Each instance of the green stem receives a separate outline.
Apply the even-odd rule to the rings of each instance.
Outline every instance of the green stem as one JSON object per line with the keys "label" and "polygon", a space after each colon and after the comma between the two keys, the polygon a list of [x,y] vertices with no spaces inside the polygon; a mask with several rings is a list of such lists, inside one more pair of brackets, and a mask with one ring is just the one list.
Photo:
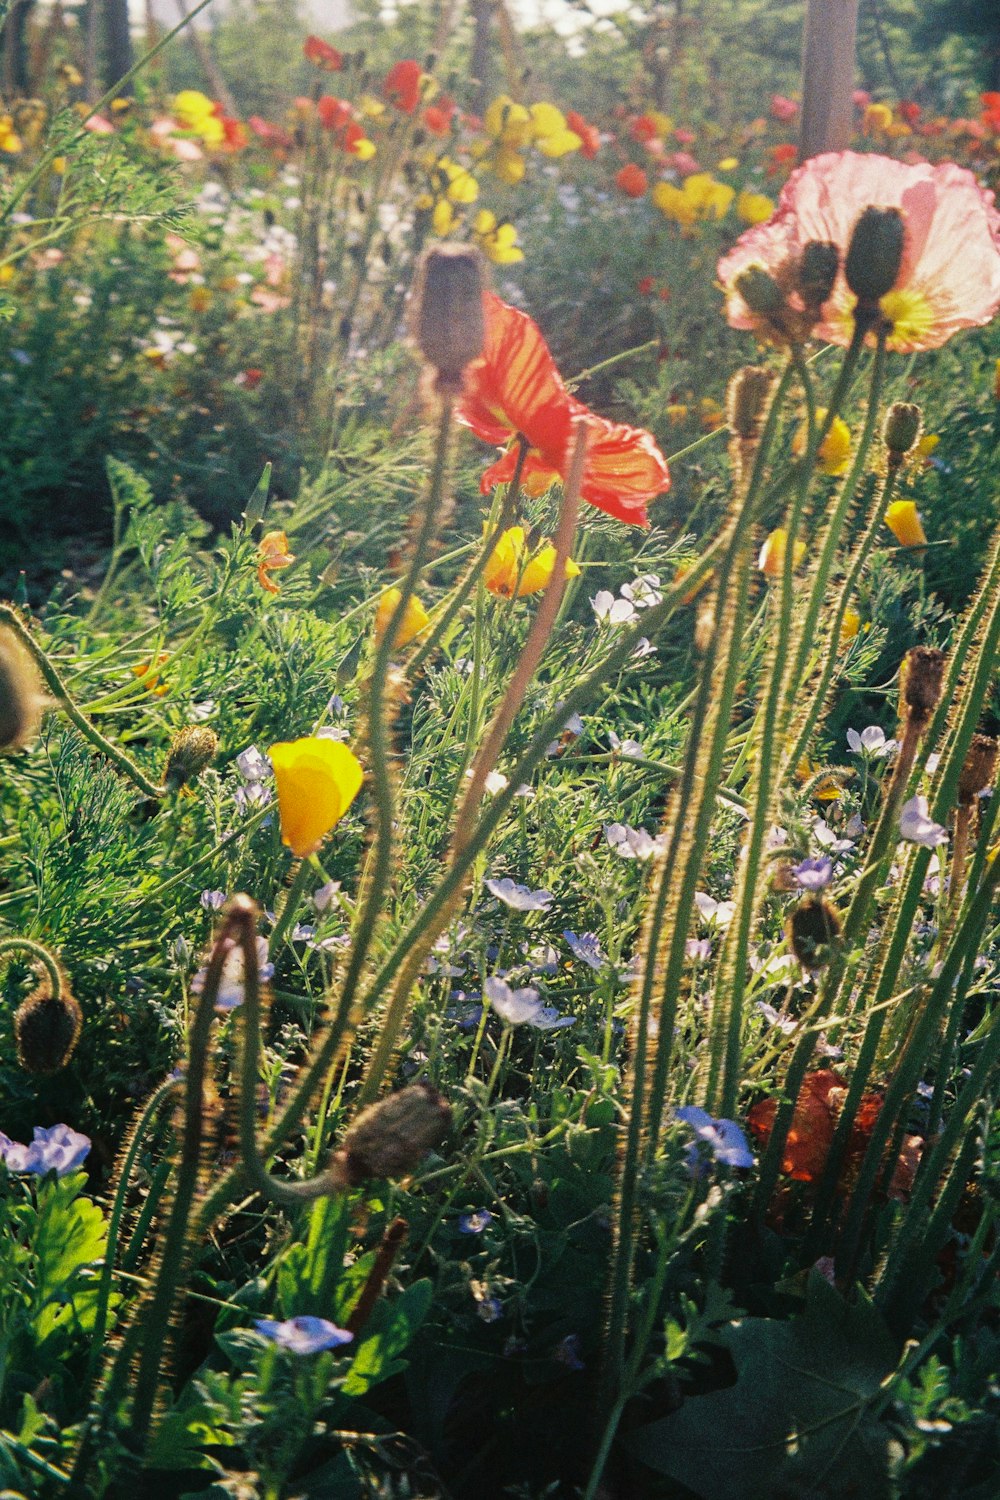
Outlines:
{"label": "green stem", "polygon": [[58,963],[51,953],[41,944],[33,940],[21,937],[9,937],[0,940],[0,954],[19,951],[29,954],[37,965],[41,966],[47,974],[50,982],[52,1000],[58,1001],[62,993],[62,977]]}

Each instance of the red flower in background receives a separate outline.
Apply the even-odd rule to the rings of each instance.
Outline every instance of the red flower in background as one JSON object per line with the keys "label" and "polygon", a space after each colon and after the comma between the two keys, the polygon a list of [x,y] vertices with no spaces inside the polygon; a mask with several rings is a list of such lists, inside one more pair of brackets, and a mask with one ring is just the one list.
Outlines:
{"label": "red flower in background", "polygon": [[452,120],[456,111],[456,104],[448,95],[440,95],[434,103],[425,108],[422,118],[425,126],[433,135],[444,136],[450,133]]}
{"label": "red flower in background", "polygon": [[339,71],[343,68],[344,60],[343,55],[329,43],[314,35],[309,35],[306,40],[303,48],[303,52],[306,59],[317,66],[327,71]]}
{"label": "red flower in background", "polygon": [[352,117],[351,106],[347,101],[328,95],[323,95],[317,102],[317,113],[323,128],[332,131],[343,130],[350,122]]}
{"label": "red flower in background", "polygon": [[650,432],[601,418],[568,392],[541,333],[532,319],[489,292],[484,296],[485,342],[483,354],[467,368],[463,394],[456,408],[456,418],[484,440],[508,449],[482,476],[481,491],[486,494],[495,484],[510,482],[516,466],[519,434],[530,444],[522,473],[525,488],[538,493],[567,472],[574,419],[583,418],[587,424],[588,448],[581,494],[586,501],[630,524],[647,525],[646,503],[669,488],[671,476]]}
{"label": "red flower in background", "polygon": [[768,153],[769,163],[767,170],[767,176],[772,177],[791,168],[798,159],[798,147],[792,143],[784,143],[771,148]]}
{"label": "red flower in background", "polygon": [[248,128],[266,145],[282,149],[289,149],[294,143],[292,136],[283,128],[272,124],[259,115],[251,115],[247,121]]}
{"label": "red flower in background", "polygon": [[568,111],[566,117],[567,125],[581,140],[580,154],[587,159],[594,159],[600,150],[601,140],[600,133],[597,127],[587,121],[577,111]]}
{"label": "red flower in background", "polygon": [[414,60],[404,60],[394,64],[385,77],[382,87],[383,96],[405,114],[414,113],[420,101],[420,87],[422,71],[419,63]]}
{"label": "red flower in background", "polygon": [[983,123],[1000,133],[1000,92],[994,91],[989,91],[981,94],[980,99],[983,109],[981,118]]}
{"label": "red flower in background", "polygon": [[770,109],[772,117],[779,121],[786,122],[794,118],[798,112],[798,104],[785,96],[778,94],[773,94],[771,98]]}
{"label": "red flower in background", "polygon": [[641,143],[652,141],[657,138],[658,132],[656,122],[646,114],[634,117],[629,123],[629,134],[634,141]]}
{"label": "red flower in background", "polygon": [[627,163],[616,173],[615,182],[619,189],[628,196],[634,198],[639,198],[644,196],[648,188],[648,177],[644,170],[634,163]]}

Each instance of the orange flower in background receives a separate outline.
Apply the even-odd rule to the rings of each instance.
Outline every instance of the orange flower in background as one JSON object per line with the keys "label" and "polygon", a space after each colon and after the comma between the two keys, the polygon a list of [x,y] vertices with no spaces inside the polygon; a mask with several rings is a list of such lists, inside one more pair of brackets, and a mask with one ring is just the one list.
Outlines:
{"label": "orange flower in background", "polygon": [[258,582],[263,589],[272,594],[278,594],[280,586],[269,576],[272,572],[287,568],[296,559],[288,550],[288,540],[285,531],[268,531],[260,542],[257,555],[258,564],[257,573]]}
{"label": "orange flower in background", "polygon": [[339,71],[343,68],[344,60],[343,55],[329,43],[314,35],[309,35],[306,40],[303,48],[303,52],[306,59],[317,66],[327,71]]}
{"label": "orange flower in background", "polygon": [[600,132],[597,127],[586,121],[584,117],[575,111],[568,111],[566,117],[567,127],[581,139],[580,154],[587,159],[594,159],[599,151],[601,143]]}
{"label": "orange flower in background", "polygon": [[615,182],[619,189],[628,196],[634,198],[640,198],[646,194],[648,187],[648,177],[644,170],[634,163],[628,163],[616,173]]}
{"label": "orange flower in background", "polygon": [[382,89],[383,96],[404,114],[413,114],[420,101],[420,87],[422,75],[420,64],[414,60],[403,60],[395,64],[388,72],[383,82]]}
{"label": "orange flower in background", "polygon": [[142,680],[142,685],[157,696],[164,696],[169,690],[168,685],[161,682],[159,669],[169,660],[169,652],[160,652],[155,658],[132,667],[132,672],[135,677]]}
{"label": "orange flower in background", "polygon": [[424,109],[422,119],[425,126],[433,135],[444,136],[449,134],[457,106],[449,96],[442,94],[430,105]]}
{"label": "orange flower in background", "polygon": [[569,394],[536,322],[489,292],[484,297],[485,338],[483,354],[467,368],[462,396],[456,406],[456,418],[487,442],[506,447],[503,457],[482,475],[481,492],[513,479],[517,461],[519,435],[529,444],[522,475],[526,488],[536,494],[566,475],[574,419],[585,419],[589,440],[581,496],[590,503],[627,523],[647,525],[646,503],[670,488],[670,475],[665,461],[650,432],[605,420]]}
{"label": "orange flower in background", "polygon": [[[396,630],[392,644],[394,649],[402,649],[425,631],[430,622],[429,614],[423,604],[415,595],[411,595]],[[374,631],[376,643],[380,644],[384,638],[402,597],[401,589],[394,586],[385,591],[380,597],[375,614]]]}

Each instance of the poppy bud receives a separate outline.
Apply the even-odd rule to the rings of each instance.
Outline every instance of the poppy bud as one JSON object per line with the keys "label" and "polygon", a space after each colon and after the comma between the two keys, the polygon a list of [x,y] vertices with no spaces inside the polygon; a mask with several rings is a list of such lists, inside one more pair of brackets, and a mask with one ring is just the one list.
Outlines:
{"label": "poppy bud", "polygon": [[839,251],[834,243],[821,241],[810,241],[805,245],[798,269],[798,286],[806,307],[817,309],[831,296],[839,267]]}
{"label": "poppy bud", "polygon": [[735,279],[735,288],[752,313],[762,316],[772,316],[782,311],[785,304],[784,294],[774,277],[763,266],[754,264],[750,266]]}
{"label": "poppy bud", "polygon": [[910,650],[904,660],[901,672],[901,699],[907,710],[907,718],[919,725],[927,720],[940,699],[945,665],[945,654],[936,648],[917,646]]}
{"label": "poppy bud", "polygon": [[485,337],[483,306],[484,278],[482,257],[474,248],[464,245],[446,244],[431,247],[425,253],[417,274],[412,321],[414,335],[423,356],[437,371],[438,389],[456,391],[460,386],[463,372],[467,365],[481,354]]}
{"label": "poppy bud", "polygon": [[51,1075],[65,1067],[73,1053],[82,1027],[82,1015],[79,1003],[62,980],[59,998],[53,998],[50,978],[46,974],[39,985],[21,1004],[14,1016],[14,1034],[19,1062],[24,1071],[38,1075]]}
{"label": "poppy bud", "polygon": [[734,374],[728,385],[726,408],[728,425],[737,436],[745,440],[755,439],[759,434],[761,420],[766,412],[773,384],[773,374],[765,367],[748,365],[743,367]]}
{"label": "poppy bud", "polygon": [[874,304],[892,289],[899,275],[904,250],[905,236],[903,219],[899,209],[871,207],[865,209],[855,226],[848,248],[845,264],[845,274],[848,285],[862,304]]}
{"label": "poppy bud", "polygon": [[0,751],[21,749],[33,740],[39,731],[45,701],[36,669],[27,650],[10,629],[0,627]]}
{"label": "poppy bud", "polygon": [[808,898],[792,911],[787,923],[787,934],[789,945],[802,967],[812,972],[816,972],[827,964],[829,955],[827,950],[839,939],[841,929],[840,920],[834,908],[821,897]]}
{"label": "poppy bud", "polygon": [[218,751],[218,737],[210,728],[195,725],[183,727],[175,737],[168,753],[163,775],[164,783],[174,791],[187,783],[196,779],[211,762]]}
{"label": "poppy bud", "polygon": [[898,463],[915,445],[920,435],[922,416],[920,407],[913,403],[895,402],[888,408],[883,427],[883,440],[889,453],[890,461],[894,460]]}
{"label": "poppy bud", "polygon": [[999,747],[997,739],[981,734],[974,734],[960,773],[958,789],[958,799],[960,803],[969,804],[992,783],[996,767]]}
{"label": "poppy bud", "polygon": [[397,1178],[407,1175],[417,1167],[427,1153],[443,1140],[451,1125],[451,1109],[446,1100],[428,1084],[420,1083],[409,1086],[385,1097],[361,1112],[348,1129],[341,1146],[333,1155],[328,1175],[333,1188],[353,1187],[368,1179]]}

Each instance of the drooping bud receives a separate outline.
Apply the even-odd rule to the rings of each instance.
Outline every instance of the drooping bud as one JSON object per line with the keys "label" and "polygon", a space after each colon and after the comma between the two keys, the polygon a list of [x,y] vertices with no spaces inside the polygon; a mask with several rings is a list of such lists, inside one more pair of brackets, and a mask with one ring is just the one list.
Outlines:
{"label": "drooping bud", "polygon": [[10,628],[0,626],[0,752],[17,750],[29,744],[37,735],[46,701],[43,694],[39,676],[29,653]]}
{"label": "drooping bud", "polygon": [[832,293],[839,267],[840,258],[837,246],[831,242],[809,241],[804,247],[797,274],[798,287],[806,307],[818,310]]}
{"label": "drooping bud", "polygon": [[905,707],[907,720],[919,726],[925,723],[938,703],[941,695],[945,663],[944,653],[935,648],[918,645],[909,651],[902,664],[900,698]]}
{"label": "drooping bud", "polygon": [[219,743],[217,735],[210,728],[195,725],[183,727],[175,737],[169,751],[164,769],[163,780],[170,789],[175,790],[196,779],[209,765],[218,751]]}
{"label": "drooping bud", "polygon": [[778,314],[784,309],[785,297],[777,281],[763,266],[754,264],[750,266],[735,279],[735,288],[751,312],[761,316],[770,317]]}
{"label": "drooping bud", "polygon": [[451,1125],[451,1108],[445,1099],[428,1084],[418,1083],[391,1094],[364,1110],[351,1124],[340,1147],[332,1156],[328,1177],[334,1189],[352,1187],[368,1179],[395,1178],[406,1176],[416,1168],[427,1153],[443,1140]]}
{"label": "drooping bud", "polygon": [[430,247],[423,255],[415,284],[412,323],[413,334],[424,358],[437,370],[437,387],[443,391],[458,391],[465,367],[482,353],[485,336],[483,297],[485,287],[483,261],[477,249],[466,245],[444,244]]}
{"label": "drooping bud", "polygon": [[890,463],[897,466],[916,444],[920,436],[922,417],[921,408],[914,403],[896,402],[889,407],[883,425],[883,440],[887,449]]}
{"label": "drooping bud", "polygon": [[904,221],[899,209],[870,206],[864,210],[855,226],[848,248],[845,264],[845,274],[848,285],[862,304],[875,304],[894,287],[900,272],[905,243]]}
{"label": "drooping bud", "polygon": [[960,803],[969,804],[983,791],[991,785],[995,774],[1000,746],[995,738],[977,733],[973,737],[960,773],[958,789],[958,799]]}
{"label": "drooping bud", "polygon": [[823,897],[809,897],[791,912],[787,925],[787,934],[789,945],[802,967],[812,972],[817,972],[829,962],[831,947],[838,941],[841,931],[840,919],[834,909]]}
{"label": "drooping bud", "polygon": [[747,441],[756,439],[759,435],[761,423],[766,411],[774,382],[772,373],[766,367],[747,365],[738,370],[730,380],[727,390],[726,410],[728,425],[735,435]]}
{"label": "drooping bud", "polygon": [[44,973],[41,982],[21,1004],[14,1016],[14,1032],[19,1063],[26,1072],[42,1076],[54,1074],[66,1066],[76,1046],[82,1026],[82,1013],[78,1002],[69,990],[64,977],[61,982],[59,997],[53,997],[51,979]]}

